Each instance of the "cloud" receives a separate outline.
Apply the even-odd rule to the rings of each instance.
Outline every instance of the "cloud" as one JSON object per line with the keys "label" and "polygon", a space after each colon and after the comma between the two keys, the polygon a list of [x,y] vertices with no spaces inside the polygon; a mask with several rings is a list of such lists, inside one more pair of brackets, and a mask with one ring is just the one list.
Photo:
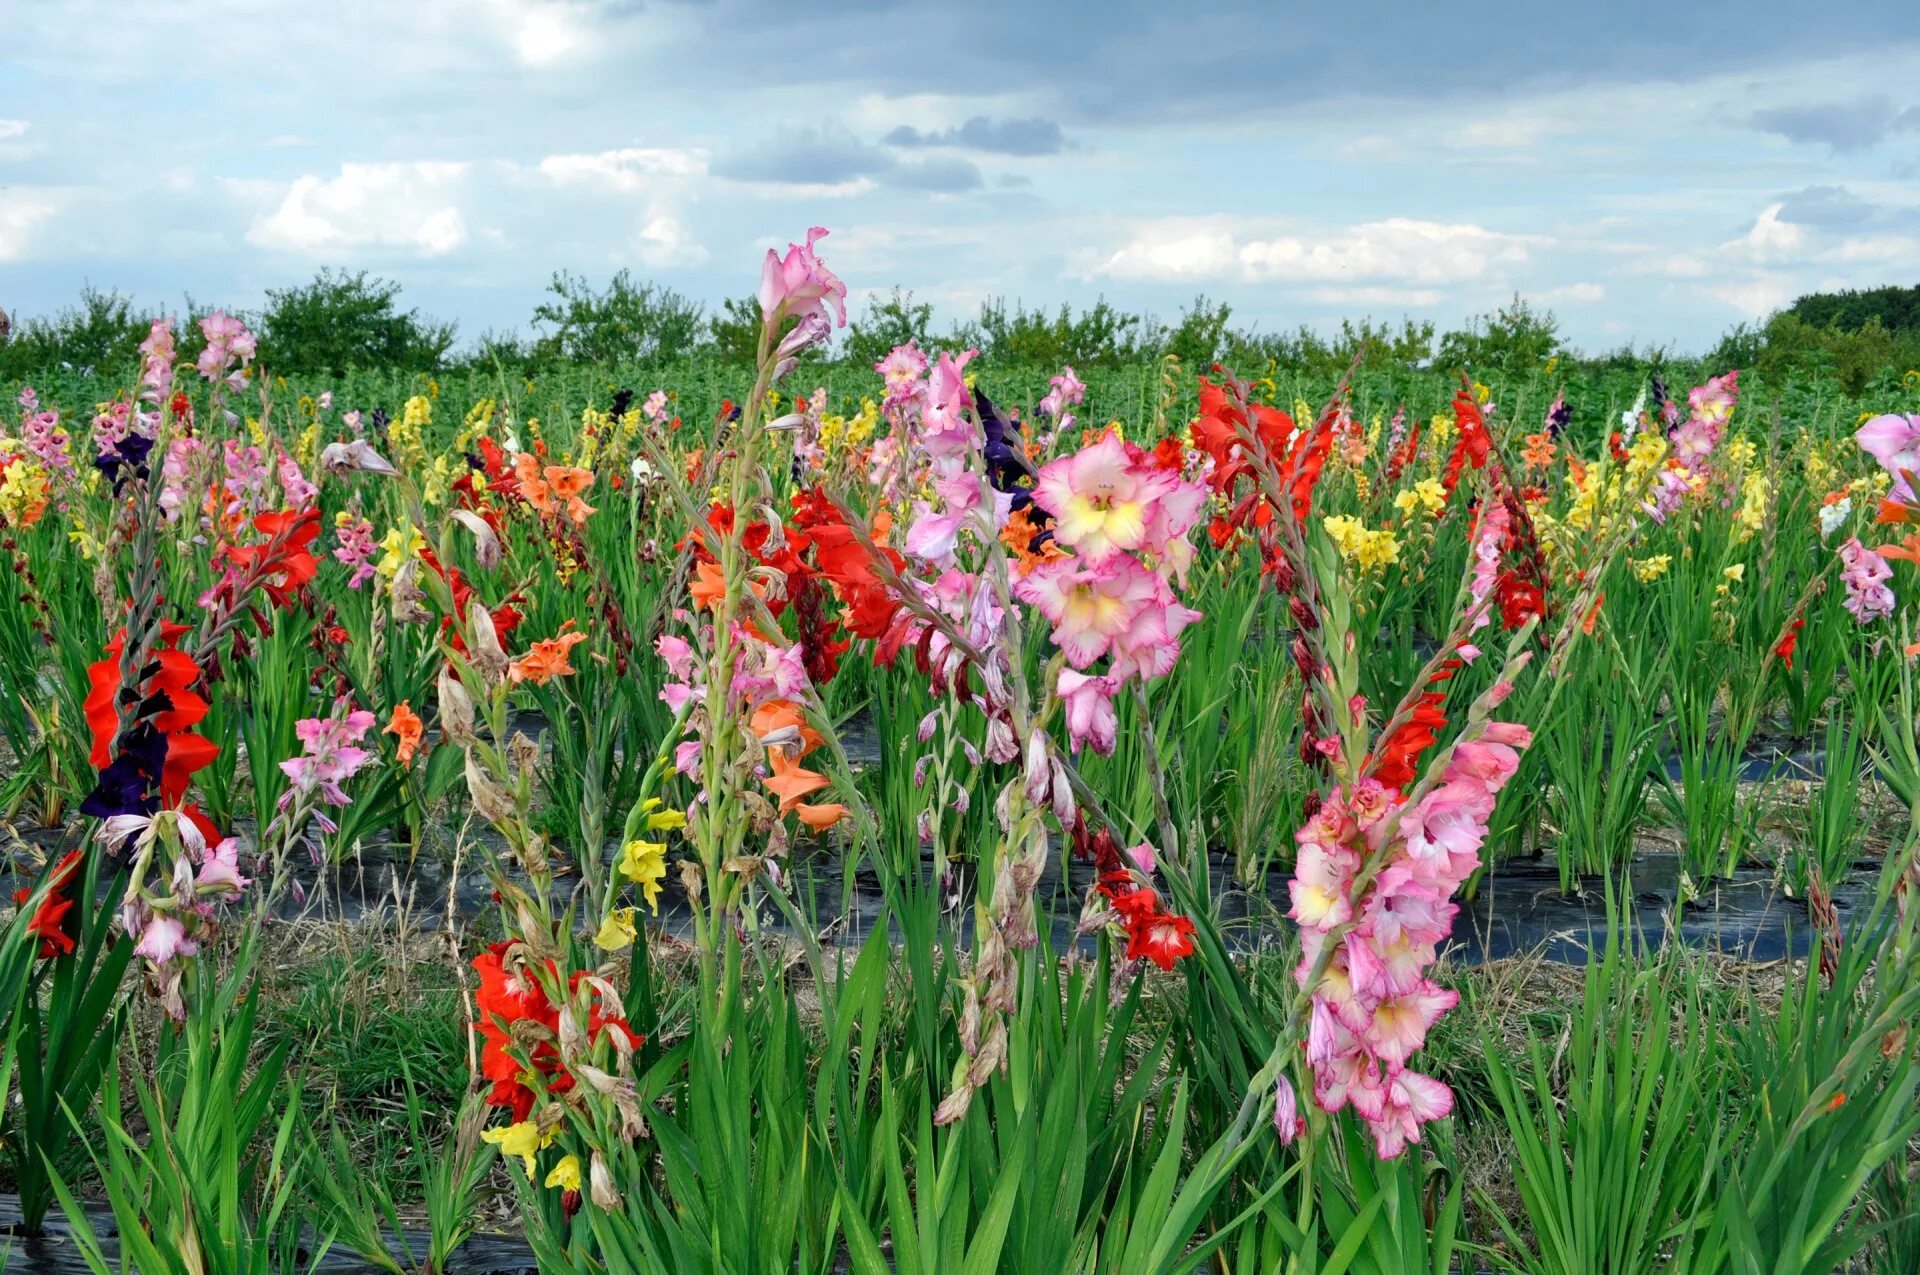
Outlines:
{"label": "cloud", "polygon": [[636,192],[657,186],[664,179],[679,179],[703,176],[708,170],[708,153],[700,149],[651,148],[622,148],[593,153],[550,155],[539,161],[538,171],[559,185],[589,187],[622,192]]}
{"label": "cloud", "polygon": [[1021,157],[1033,157],[1059,153],[1066,145],[1058,122],[1039,117],[999,120],[977,114],[956,128],[926,132],[909,125],[897,126],[882,139],[888,144],[899,147],[958,147],[985,153]]}
{"label": "cloud", "polygon": [[1701,289],[1705,294],[1723,302],[1747,318],[1762,318],[1783,307],[1797,294],[1798,290],[1783,275],[1765,274],[1741,280],[1716,283]]}
{"label": "cloud", "polygon": [[1799,225],[1782,219],[1783,203],[1776,202],[1764,208],[1746,234],[1722,244],[1723,251],[1758,262],[1783,261],[1795,258],[1802,254],[1807,238],[1805,230]]}
{"label": "cloud", "polygon": [[0,142],[12,141],[24,136],[30,127],[28,122],[23,120],[0,118]]}
{"label": "cloud", "polygon": [[836,185],[883,173],[894,167],[897,161],[883,150],[845,134],[819,129],[809,129],[787,134],[727,156],[712,166],[713,175],[732,180],[794,185]]}
{"label": "cloud", "polygon": [[986,183],[980,169],[970,160],[956,156],[936,156],[908,161],[841,131],[810,129],[783,135],[725,157],[711,167],[714,175],[728,180],[810,188],[816,191],[862,182],[922,193],[948,195],[979,189]]}
{"label": "cloud", "polygon": [[1444,293],[1436,289],[1414,289],[1377,285],[1353,287],[1315,287],[1306,293],[1308,299],[1319,304],[1342,306],[1376,306],[1421,309],[1437,306],[1444,300]]}
{"label": "cloud", "polygon": [[1763,132],[1775,134],[1797,144],[1824,144],[1835,154],[1872,148],[1893,132],[1920,127],[1920,106],[1901,111],[1885,95],[1839,102],[1767,108],[1753,112],[1751,126]]}
{"label": "cloud", "polygon": [[1853,225],[1868,220],[1873,215],[1874,207],[1844,186],[1830,185],[1813,185],[1780,197],[1779,215],[1782,220],[1800,225],[1822,227]]}
{"label": "cloud", "polygon": [[883,178],[889,185],[940,194],[954,194],[980,188],[985,182],[980,170],[972,161],[957,157],[935,157],[919,162],[899,165],[887,171]]}
{"label": "cloud", "polygon": [[1143,281],[1182,282],[1237,279],[1250,282],[1309,283],[1381,280],[1420,285],[1452,284],[1481,277],[1498,265],[1526,261],[1528,238],[1492,231],[1471,223],[1443,223],[1403,218],[1391,218],[1316,235],[1238,236],[1227,226],[1162,223],[1145,228],[1094,268],[1093,274]]}
{"label": "cloud", "polygon": [[1603,285],[1592,282],[1577,282],[1545,289],[1537,294],[1540,300],[1549,304],[1571,303],[1578,304],[1591,304],[1605,301],[1607,291]]}
{"label": "cloud", "polygon": [[58,206],[52,199],[16,190],[0,190],[0,261],[17,261],[26,259],[33,230],[58,212]]}
{"label": "cloud", "polygon": [[344,163],[337,178],[304,175],[289,185],[276,210],[255,220],[245,237],[254,246],[325,257],[359,249],[389,249],[428,258],[451,253],[466,244],[470,236],[459,198],[470,166],[456,161]]}
{"label": "cloud", "polygon": [[706,261],[709,255],[705,247],[698,243],[676,218],[664,214],[650,218],[637,233],[632,248],[643,264],[653,269],[667,269],[697,265]]}

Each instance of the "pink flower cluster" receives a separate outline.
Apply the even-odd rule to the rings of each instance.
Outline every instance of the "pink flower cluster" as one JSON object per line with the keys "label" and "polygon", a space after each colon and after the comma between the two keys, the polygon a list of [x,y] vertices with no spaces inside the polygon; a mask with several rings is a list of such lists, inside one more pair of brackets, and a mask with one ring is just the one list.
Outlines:
{"label": "pink flower cluster", "polygon": [[1080,381],[1071,365],[1063,365],[1063,371],[1051,378],[1049,392],[1036,404],[1038,412],[1052,420],[1056,431],[1067,431],[1075,422],[1075,418],[1067,409],[1083,402],[1087,387]]}
{"label": "pink flower cluster", "polygon": [[886,391],[882,410],[893,417],[919,404],[926,391],[925,377],[929,366],[928,358],[915,342],[910,341],[892,349],[887,356],[874,364],[874,369],[883,379]]}
{"label": "pink flower cluster", "polygon": [[70,435],[60,427],[58,412],[51,409],[41,410],[37,395],[30,385],[21,390],[18,401],[23,411],[22,439],[28,449],[53,478],[71,476],[74,467],[70,451]]}
{"label": "pink flower cluster", "polygon": [[1656,478],[1649,498],[1642,509],[1656,522],[1662,524],[1685,501],[1721,440],[1738,399],[1737,369],[1711,379],[1689,391],[1690,416],[1671,433],[1672,461]]}
{"label": "pink flower cluster", "polygon": [[775,332],[788,317],[800,320],[784,337],[775,352],[780,362],[776,377],[790,370],[800,351],[827,338],[831,330],[829,306],[839,327],[846,325],[846,287],[818,257],[813,246],[829,232],[820,227],[809,228],[804,244],[790,244],[784,257],[770,248],[764,260],[759,296],[765,322]]}
{"label": "pink flower cluster", "polygon": [[[180,815],[176,810],[152,815],[118,814],[103,820],[96,836],[109,847],[135,845],[135,864],[118,913],[125,932],[136,940],[134,954],[151,963],[154,984],[166,1012],[177,1020],[184,1016],[180,959],[195,956],[215,920],[215,903],[236,901],[251,881],[239,871],[240,841],[228,836],[210,845],[198,821]],[[148,865],[165,870],[167,853],[174,854],[170,872],[149,884]],[[173,839],[163,843],[160,834],[162,826],[172,829]]]}
{"label": "pink flower cluster", "polygon": [[160,318],[153,321],[148,336],[139,347],[143,360],[139,396],[142,401],[158,406],[164,402],[172,386],[176,348],[170,319]]}
{"label": "pink flower cluster", "polygon": [[374,577],[377,572],[372,560],[378,546],[373,534],[373,526],[367,519],[354,513],[343,512],[335,526],[335,545],[331,556],[353,570],[348,582],[349,590],[356,590]]}
{"label": "pink flower cluster", "polygon": [[[1201,614],[1180,604],[1173,585],[1183,582],[1193,554],[1188,534],[1206,505],[1207,489],[1155,464],[1151,455],[1110,433],[1074,455],[1052,461],[1038,472],[1033,501],[1054,518],[1053,543],[1074,552],[1042,558],[1013,583],[1014,594],[1040,611],[1053,626],[1051,637],[1072,668],[1062,669],[1055,687],[1065,707],[1073,751],[1085,744],[1104,754],[1112,751],[1117,719],[1110,700],[1130,676],[1146,680],[1168,674],[1179,655],[1179,634]],[[1111,659],[1103,675],[1086,672],[1103,656]]]}
{"label": "pink flower cluster", "polygon": [[297,795],[304,797],[317,795],[319,802],[343,807],[351,801],[341,785],[374,758],[372,751],[356,746],[377,720],[371,711],[348,708],[344,700],[328,718],[311,718],[298,721],[294,730],[303,747],[302,755],[282,761],[279,766],[294,784],[280,799],[279,809],[287,810]]}
{"label": "pink flower cluster", "polygon": [[1300,831],[1290,915],[1301,927],[1303,958],[1296,976],[1304,988],[1313,982],[1306,1058],[1314,1074],[1314,1101],[1330,1114],[1350,1105],[1368,1126],[1381,1159],[1397,1157],[1409,1142],[1419,1142],[1419,1125],[1449,1114],[1453,1095],[1443,1083],[1406,1066],[1436,1020],[1457,1002],[1458,996],[1424,976],[1450,931],[1457,907],[1449,900],[1475,868],[1499,790],[1513,777],[1532,736],[1525,726],[1495,722],[1455,745],[1439,783],[1409,806],[1397,792],[1369,778],[1346,793],[1335,792]]}
{"label": "pink flower cluster", "polygon": [[251,363],[257,348],[256,338],[239,319],[218,309],[200,320],[199,326],[207,343],[195,365],[205,381],[223,383],[231,390],[237,391],[244,387],[244,369]]}
{"label": "pink flower cluster", "polygon": [[1857,538],[1850,538],[1839,550],[1846,596],[1843,604],[1861,625],[1890,615],[1895,608],[1896,598],[1887,582],[1892,576],[1892,566],[1878,553],[1862,544]]}

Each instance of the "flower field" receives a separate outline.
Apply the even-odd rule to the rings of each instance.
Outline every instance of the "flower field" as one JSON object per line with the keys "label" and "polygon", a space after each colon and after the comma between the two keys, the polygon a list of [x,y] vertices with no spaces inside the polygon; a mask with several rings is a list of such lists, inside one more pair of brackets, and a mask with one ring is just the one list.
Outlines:
{"label": "flower field", "polygon": [[[1920,625],[1920,375],[1863,398],[1722,366],[1683,386],[1639,370],[1576,382],[1551,363],[1511,377],[1365,363],[1323,383],[1273,367],[999,368],[973,350],[900,345],[870,368],[823,363],[847,296],[818,228],[761,263],[757,359],[680,384],[510,373],[287,382],[235,316],[155,321],[136,366],[9,388],[0,426],[0,804],[16,906],[0,945],[0,1187],[18,1198],[13,1243],[109,1272],[459,1271],[473,1237],[500,1232],[540,1272],[1310,1273],[1920,1271]],[[1553,961],[1484,933],[1517,893],[1556,899]]]}

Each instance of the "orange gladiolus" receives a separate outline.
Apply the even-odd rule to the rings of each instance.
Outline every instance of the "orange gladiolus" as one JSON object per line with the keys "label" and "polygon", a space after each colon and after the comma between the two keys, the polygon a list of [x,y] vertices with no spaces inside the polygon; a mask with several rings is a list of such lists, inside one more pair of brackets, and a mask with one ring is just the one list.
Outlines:
{"label": "orange gladiolus", "polygon": [[783,728],[791,727],[798,732],[801,743],[799,755],[803,757],[823,742],[822,736],[811,727],[795,705],[786,700],[769,700],[755,710],[751,719],[751,727],[757,736],[764,738]]}
{"label": "orange gladiolus", "polygon": [[569,661],[569,653],[573,646],[586,640],[586,635],[578,632],[569,632],[535,642],[529,652],[513,662],[509,671],[512,682],[530,682],[537,685],[543,684],[555,677],[568,676],[575,672]]}
{"label": "orange gladiolus", "polygon": [[409,764],[417,754],[423,738],[423,720],[410,708],[410,701],[403,701],[394,707],[384,731],[397,737],[398,741],[397,755],[399,763],[404,766]]}
{"label": "orange gladiolus", "polygon": [[776,748],[768,751],[773,774],[764,781],[766,787],[780,799],[779,812],[784,815],[796,808],[802,798],[829,785],[824,775],[805,769],[784,750]]}
{"label": "orange gladiolus", "polygon": [[816,832],[823,831],[833,826],[843,819],[850,812],[844,804],[836,803],[812,805],[803,802],[795,804],[795,809],[802,823]]}

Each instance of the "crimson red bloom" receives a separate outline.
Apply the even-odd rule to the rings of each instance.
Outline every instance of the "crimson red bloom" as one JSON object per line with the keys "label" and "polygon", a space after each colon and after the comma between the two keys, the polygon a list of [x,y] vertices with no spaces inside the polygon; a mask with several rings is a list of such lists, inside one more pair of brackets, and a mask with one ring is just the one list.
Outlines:
{"label": "crimson red bloom", "polygon": [[[1448,721],[1442,709],[1445,697],[1443,692],[1427,691],[1422,693],[1412,712],[1380,746],[1367,773],[1388,788],[1401,789],[1415,778],[1419,757],[1437,742],[1439,732],[1447,727]],[[1452,670],[1443,670],[1451,678]]]}
{"label": "crimson red bloom", "polygon": [[[547,1094],[564,1094],[576,1085],[575,1077],[562,1067],[558,1049],[559,1010],[550,1000],[541,981],[513,949],[523,946],[512,941],[492,944],[471,962],[480,979],[476,1028],[482,1038],[481,1075],[493,1083],[486,1100],[489,1105],[510,1109],[516,1122],[528,1119],[538,1094],[526,1081],[537,1073]],[[587,1033],[590,1044],[618,1031],[626,1040],[628,1049],[637,1047],[645,1038],[634,1034],[623,1016],[606,1011],[603,996],[595,994],[589,1011]],[[543,1030],[525,1033],[528,1039],[515,1042],[514,1025],[526,1021]],[[569,993],[577,992],[588,973],[576,970],[567,981]],[[555,982],[559,982],[558,966],[549,959],[546,973]],[[516,1047],[527,1051],[525,1066],[513,1051]]]}
{"label": "crimson red bloom", "polygon": [[[76,945],[75,937],[67,932],[67,918],[75,902],[67,893],[82,860],[83,852],[76,850],[65,855],[49,873],[49,888],[28,924],[29,934],[40,939],[39,958],[46,959],[72,953]],[[32,888],[19,888],[12,894],[16,907],[24,905],[33,895]]]}
{"label": "crimson red bloom", "polygon": [[276,607],[286,609],[317,574],[317,561],[311,549],[320,532],[318,510],[306,509],[273,511],[257,515],[251,522],[254,530],[267,538],[253,545],[224,547],[219,553],[245,576],[257,579]]}
{"label": "crimson red bloom", "polygon": [[[154,671],[130,693],[137,699],[147,722],[165,738],[164,765],[158,777],[157,794],[162,807],[177,807],[183,799],[192,775],[210,763],[218,754],[218,745],[190,731],[206,716],[210,705],[195,690],[201,672],[190,655],[177,649],[177,641],[189,631],[186,626],[164,621],[149,667]],[[106,770],[114,758],[114,746],[119,725],[118,703],[123,694],[120,664],[126,636],[123,628],[106,647],[107,658],[89,665],[89,692],[82,706],[91,736],[90,764],[97,770]]]}

